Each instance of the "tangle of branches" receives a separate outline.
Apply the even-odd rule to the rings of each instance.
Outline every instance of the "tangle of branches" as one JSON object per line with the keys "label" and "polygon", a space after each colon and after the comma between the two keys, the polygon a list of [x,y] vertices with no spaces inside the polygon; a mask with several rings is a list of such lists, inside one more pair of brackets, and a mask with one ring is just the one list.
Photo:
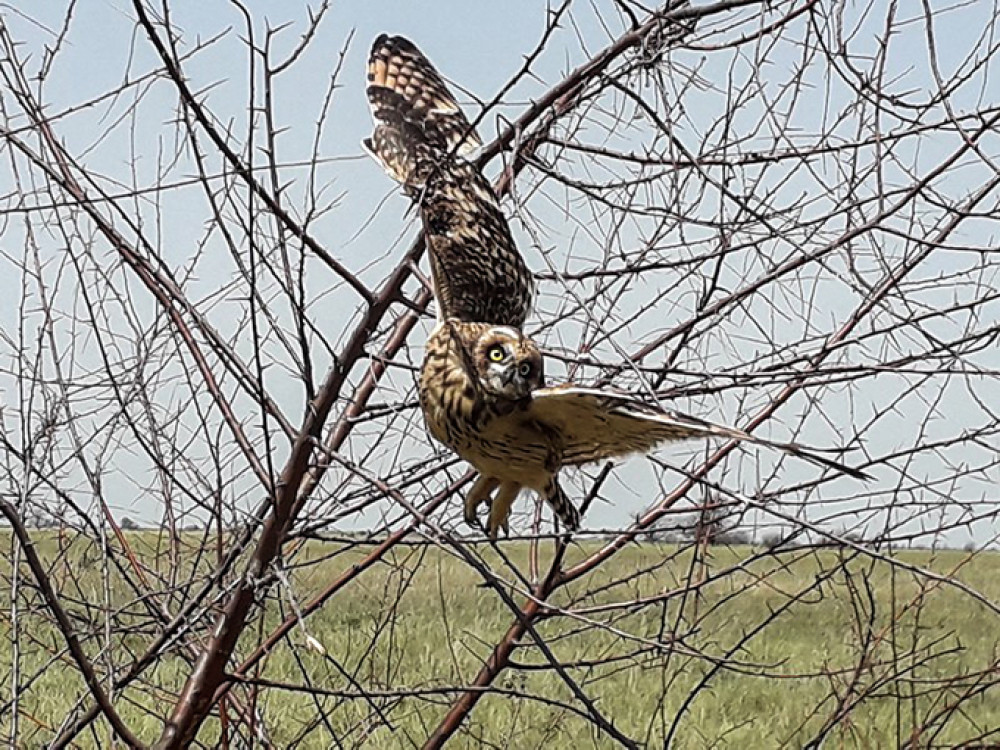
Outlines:
{"label": "tangle of branches", "polygon": [[[818,746],[829,737],[849,746],[975,746],[998,742],[1000,590],[994,580],[1000,465],[1000,257],[995,240],[1000,209],[1000,40],[991,3],[720,0],[708,3],[563,0],[529,11],[484,8],[467,40],[426,24],[450,9],[428,4],[414,29],[329,3],[288,6],[279,22],[240,2],[188,5],[138,0],[100,8],[72,1],[0,8],[0,221],[0,532],[6,560],[0,564],[0,734],[9,746],[280,747],[603,746]],[[545,509],[521,498],[508,539],[495,544],[461,520],[469,468],[427,436],[416,400],[415,377],[435,315],[415,213],[358,145],[369,130],[363,69],[369,41],[382,30],[412,36],[450,79],[486,143],[480,155],[540,289],[528,332],[544,345],[550,379],[613,385],[770,438],[835,449],[874,480],[863,484],[774,452],[729,443],[672,445],[649,457],[567,473],[569,494],[584,509],[581,533],[556,537]]]}

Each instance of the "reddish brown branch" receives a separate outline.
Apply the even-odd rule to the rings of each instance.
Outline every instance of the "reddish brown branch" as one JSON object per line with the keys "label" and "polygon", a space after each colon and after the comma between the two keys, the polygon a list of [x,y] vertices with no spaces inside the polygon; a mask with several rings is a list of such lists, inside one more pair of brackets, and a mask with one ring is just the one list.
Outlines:
{"label": "reddish brown branch", "polygon": [[473,681],[470,688],[455,701],[447,714],[423,746],[425,750],[440,749],[459,727],[495,679],[507,666],[521,639],[543,609],[544,603],[560,583],[560,568],[566,546],[563,540],[557,546],[556,553],[545,578],[532,591],[532,596],[525,602],[516,619],[508,629],[503,638],[499,641]]}

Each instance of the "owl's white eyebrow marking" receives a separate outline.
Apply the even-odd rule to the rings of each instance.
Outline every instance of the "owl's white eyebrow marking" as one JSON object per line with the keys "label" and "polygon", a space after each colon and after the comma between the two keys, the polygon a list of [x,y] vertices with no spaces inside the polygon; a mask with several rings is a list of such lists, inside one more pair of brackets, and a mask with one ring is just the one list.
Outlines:
{"label": "owl's white eyebrow marking", "polygon": [[521,333],[512,327],[502,326],[490,328],[489,333],[491,335],[505,335],[517,339],[521,338]]}

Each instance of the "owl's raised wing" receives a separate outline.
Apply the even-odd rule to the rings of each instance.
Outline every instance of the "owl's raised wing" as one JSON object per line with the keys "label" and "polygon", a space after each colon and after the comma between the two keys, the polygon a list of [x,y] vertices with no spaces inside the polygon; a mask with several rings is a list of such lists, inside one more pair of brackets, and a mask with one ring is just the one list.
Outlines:
{"label": "owl's raised wing", "polygon": [[439,318],[521,327],[530,313],[534,282],[513,239],[495,192],[476,166],[462,157],[482,143],[436,70],[412,43],[401,37],[380,36],[375,42],[369,60],[367,93],[377,128],[364,145],[418,204],[429,250]]}
{"label": "owl's raised wing", "polygon": [[[454,152],[464,156],[478,148],[482,142],[455,100],[440,74],[414,44],[404,37],[382,34],[374,41],[369,57],[367,74],[369,103],[376,123],[398,129],[414,144],[422,144],[442,154]],[[373,153],[379,157],[378,151],[373,148]]]}
{"label": "owl's raised wing", "polygon": [[442,319],[453,318],[467,322],[480,322],[522,328],[530,312],[534,289],[534,280],[517,247],[492,187],[472,163],[454,162],[432,175],[420,197],[420,210],[431,259],[433,279],[438,299],[439,313]]}
{"label": "owl's raised wing", "polygon": [[863,472],[827,458],[796,444],[770,441],[735,428],[719,425],[643,402],[625,394],[607,390],[568,385],[539,389],[533,392],[525,414],[529,419],[545,425],[560,436],[563,444],[563,464],[574,465],[618,457],[633,453],[646,453],[660,443],[702,437],[714,437],[744,441],[779,449],[826,468],[830,468],[859,479],[869,479]]}

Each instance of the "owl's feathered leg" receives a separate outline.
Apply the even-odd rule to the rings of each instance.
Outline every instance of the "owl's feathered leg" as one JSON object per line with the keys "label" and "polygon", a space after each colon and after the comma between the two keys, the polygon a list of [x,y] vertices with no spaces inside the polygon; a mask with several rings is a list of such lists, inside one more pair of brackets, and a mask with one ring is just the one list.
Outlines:
{"label": "owl's feathered leg", "polygon": [[512,504],[517,497],[521,489],[521,484],[514,482],[502,482],[496,497],[491,501],[488,523],[488,529],[490,537],[495,540],[500,528],[504,528],[505,534],[509,534],[509,516]]}
{"label": "owl's feathered leg", "polygon": [[580,516],[578,511],[559,484],[556,476],[554,474],[540,493],[544,500],[549,504],[560,521],[570,530],[578,530],[580,523]]}
{"label": "owl's feathered leg", "polygon": [[477,509],[480,504],[486,502],[491,494],[501,483],[498,479],[480,474],[473,486],[466,496],[464,503],[464,517],[466,522],[471,525],[477,526]]}

